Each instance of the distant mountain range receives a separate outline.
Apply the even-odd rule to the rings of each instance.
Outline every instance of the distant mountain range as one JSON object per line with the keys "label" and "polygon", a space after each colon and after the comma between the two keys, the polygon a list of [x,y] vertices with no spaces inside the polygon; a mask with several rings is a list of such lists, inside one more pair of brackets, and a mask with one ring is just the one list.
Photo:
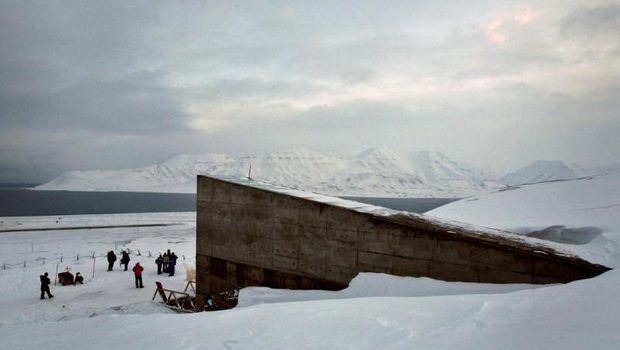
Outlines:
{"label": "distant mountain range", "polygon": [[[425,151],[413,153],[399,153],[384,149],[372,148],[352,157],[342,157],[330,156],[306,149],[294,149],[275,152],[266,155],[235,158],[223,154],[179,155],[161,163],[135,169],[74,171],[66,173],[34,189],[43,190],[105,191],[134,191],[192,193],[196,191],[196,175],[247,177],[263,182],[325,194],[341,196],[406,197],[464,197],[487,192],[509,185],[574,178],[585,175],[586,171],[578,167],[558,161],[538,161],[498,179],[468,165],[457,162],[438,152]],[[611,171],[617,171],[616,167],[610,166]]]}

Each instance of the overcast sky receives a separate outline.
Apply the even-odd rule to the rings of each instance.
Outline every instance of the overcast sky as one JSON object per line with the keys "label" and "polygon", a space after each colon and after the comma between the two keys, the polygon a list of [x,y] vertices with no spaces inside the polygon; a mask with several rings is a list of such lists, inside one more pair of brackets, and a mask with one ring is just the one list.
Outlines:
{"label": "overcast sky", "polygon": [[620,162],[620,2],[616,1],[507,1],[220,1],[0,1],[0,182],[44,182],[66,170],[130,168],[154,163],[180,153],[226,153],[236,157],[302,146],[331,154],[351,154],[374,146],[402,151],[437,150],[457,160],[510,171],[538,159],[558,159],[589,166]]}

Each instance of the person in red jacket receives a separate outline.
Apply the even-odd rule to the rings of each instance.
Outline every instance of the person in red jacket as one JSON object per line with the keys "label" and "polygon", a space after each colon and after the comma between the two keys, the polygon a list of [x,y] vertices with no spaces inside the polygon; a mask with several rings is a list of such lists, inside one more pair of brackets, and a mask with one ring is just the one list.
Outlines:
{"label": "person in red jacket", "polygon": [[132,271],[133,271],[135,276],[135,280],[136,288],[144,288],[143,286],[142,277],[142,273],[144,269],[140,264],[138,261],[133,268]]}

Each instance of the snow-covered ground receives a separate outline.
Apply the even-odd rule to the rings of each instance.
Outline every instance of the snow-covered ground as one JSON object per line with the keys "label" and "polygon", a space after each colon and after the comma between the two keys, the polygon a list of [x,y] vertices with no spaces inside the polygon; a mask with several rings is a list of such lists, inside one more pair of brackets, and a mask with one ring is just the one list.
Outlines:
{"label": "snow-covered ground", "polygon": [[586,175],[587,171],[573,164],[568,164],[561,161],[550,161],[538,160],[523,168],[519,169],[504,176],[501,180],[504,184],[511,186],[513,185],[528,184],[548,181],[572,179]]}
{"label": "snow-covered ground", "polygon": [[[144,256],[147,251],[156,252],[168,248],[187,256],[194,255],[193,213],[183,214],[140,214],[133,217],[143,223],[153,222],[177,224],[169,226],[60,231],[18,232],[0,233],[0,259],[16,263],[27,259],[26,267],[13,265],[0,273],[0,348],[14,349],[111,349],[163,348],[172,349],[606,349],[617,349],[620,342],[620,305],[620,271],[613,270],[592,279],[551,286],[477,284],[446,282],[422,278],[397,277],[378,274],[360,274],[347,289],[337,292],[275,290],[255,287],[241,290],[239,307],[231,310],[192,314],[174,314],[150,301],[157,278],[152,259]],[[538,233],[539,237],[555,239],[568,250],[605,260],[613,267],[618,266],[620,235],[620,176],[612,174],[588,179],[537,184],[461,201],[433,211],[433,215],[531,234],[554,225],[566,226],[555,233]],[[132,262],[141,261],[146,267],[144,289],[134,289],[131,272],[106,272],[104,263],[95,265],[95,277],[91,280],[92,259],[83,258],[63,264],[83,273],[87,280],[83,286],[52,287],[55,299],[40,301],[38,274],[55,269],[54,259],[92,252],[103,253],[115,245],[143,253],[140,258],[132,254]],[[101,226],[111,223],[131,221],[127,215],[64,217],[60,221]],[[57,218],[0,218],[0,227],[55,226]],[[179,266],[179,276],[158,278],[167,286],[183,288],[183,268]],[[45,265],[36,258],[47,258]]]}
{"label": "snow-covered ground", "polygon": [[[0,219],[0,300],[0,326],[93,317],[102,314],[167,312],[149,302],[153,292],[154,281],[157,277],[154,260],[158,253],[170,249],[179,256],[178,275],[161,279],[167,285],[184,288],[184,278],[183,255],[186,263],[194,265],[195,247],[195,213],[159,213],[147,214],[83,215],[55,217],[9,217]],[[57,269],[62,273],[68,266],[72,273],[81,272],[87,283],[76,286],[52,286],[53,300],[39,301],[39,275],[47,271],[53,281]],[[132,251],[130,269],[138,260],[145,268],[144,280],[147,287],[136,290],[132,271],[120,271],[117,263],[113,272],[107,272],[107,263],[105,255],[109,250],[119,251],[128,248]],[[169,224],[169,226],[125,227],[97,229],[61,229],[50,231],[33,231],[1,232],[6,230],[36,228],[58,228],[59,224],[64,228],[76,227],[125,225],[130,224]]]}
{"label": "snow-covered ground", "polygon": [[620,266],[620,172],[565,181],[555,181],[516,187],[486,195],[468,198],[442,206],[426,213],[428,215],[509,231],[558,242],[564,247],[590,261],[613,267]]}

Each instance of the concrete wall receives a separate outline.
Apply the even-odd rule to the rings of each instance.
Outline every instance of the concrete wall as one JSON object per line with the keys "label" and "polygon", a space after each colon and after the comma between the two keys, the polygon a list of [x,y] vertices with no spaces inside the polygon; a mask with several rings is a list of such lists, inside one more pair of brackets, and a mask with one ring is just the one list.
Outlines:
{"label": "concrete wall", "polygon": [[594,276],[606,270],[603,266],[592,265],[582,260],[555,256],[549,250],[541,254],[539,248],[521,247],[517,243],[477,239],[424,222],[409,221],[370,215],[343,208],[219,179],[199,176],[197,206],[197,285],[199,300],[204,296],[233,288],[256,285],[286,288],[343,289],[358,272],[379,272],[407,276],[424,276],[450,281],[505,283],[556,283]]}

